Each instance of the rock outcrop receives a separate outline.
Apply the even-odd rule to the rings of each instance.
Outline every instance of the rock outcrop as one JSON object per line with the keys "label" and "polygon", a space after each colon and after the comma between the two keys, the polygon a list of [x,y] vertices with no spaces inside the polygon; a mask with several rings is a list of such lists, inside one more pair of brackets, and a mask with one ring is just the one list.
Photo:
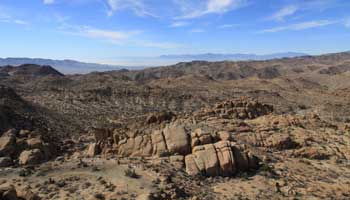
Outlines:
{"label": "rock outcrop", "polygon": [[170,154],[178,154],[185,155],[190,153],[190,143],[189,136],[186,132],[183,126],[176,124],[168,124],[164,129],[160,130],[156,130],[151,133],[151,135],[141,135],[131,138],[125,139],[120,141],[118,145],[118,154],[125,156],[160,156]]}
{"label": "rock outcrop", "polygon": [[249,98],[242,98],[238,99],[232,100],[216,104],[213,108],[206,108],[200,111],[197,115],[202,116],[219,116],[223,118],[236,118],[244,120],[245,119],[254,119],[260,116],[266,115],[272,113],[273,111],[273,106],[261,103],[253,99]]}
{"label": "rock outcrop", "polygon": [[33,165],[41,163],[44,159],[44,156],[40,149],[33,149],[31,150],[26,150],[21,153],[19,157],[19,164],[24,165]]}
{"label": "rock outcrop", "polygon": [[[190,133],[179,121],[168,124],[163,129],[155,130],[150,134],[139,135],[134,137],[131,133],[131,137],[120,140],[116,146],[118,155],[124,156],[145,157],[160,157],[169,156],[169,160],[175,167],[180,168],[185,167],[188,174],[193,175],[201,174],[207,176],[231,176],[240,171],[247,171],[259,168],[259,159],[232,141],[232,133],[225,131],[220,131],[215,133],[198,128]],[[87,150],[88,156],[93,156],[97,154],[97,150],[104,141],[100,140],[100,142],[91,144]]]}
{"label": "rock outcrop", "polygon": [[[41,134],[33,131],[23,130],[18,131],[14,129],[11,129],[1,135],[0,140],[0,157],[1,162],[0,167],[7,167],[15,164],[18,159],[19,164],[25,165],[28,164],[38,164],[51,158],[56,152],[54,146],[50,143],[44,141]],[[10,159],[10,161],[7,160]]]}
{"label": "rock outcrop", "polygon": [[259,162],[257,158],[248,152],[240,150],[240,148],[235,144],[228,141],[221,141],[216,143],[197,146],[193,149],[193,153],[185,157],[186,172],[191,175],[196,175],[201,174],[207,176],[231,176],[235,174],[239,171],[247,171],[259,168]]}
{"label": "rock outcrop", "polygon": [[12,185],[6,185],[4,186],[0,186],[0,199],[3,200],[40,200],[41,198],[37,195],[35,194],[31,191],[27,189],[21,188],[16,188]]}

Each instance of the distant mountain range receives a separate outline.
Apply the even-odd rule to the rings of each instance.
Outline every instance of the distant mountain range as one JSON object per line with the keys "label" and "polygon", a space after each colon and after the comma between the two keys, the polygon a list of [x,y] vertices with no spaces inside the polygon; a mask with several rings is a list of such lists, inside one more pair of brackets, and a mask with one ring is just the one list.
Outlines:
{"label": "distant mountain range", "polygon": [[[172,55],[163,55],[156,57],[133,57],[122,59],[116,58],[116,63],[122,63],[123,66],[102,64],[81,62],[73,60],[59,60],[36,58],[0,58],[0,66],[4,66],[8,65],[17,66],[25,64],[48,65],[53,67],[59,71],[65,74],[72,74],[77,73],[82,74],[91,72],[96,71],[107,71],[127,69],[140,69],[151,66],[159,66],[170,65],[175,64],[179,62],[187,62],[196,60],[205,61],[232,61],[255,60],[266,60],[280,58],[288,58],[301,56],[305,56],[308,54],[293,52],[287,52],[285,53],[280,53],[263,55],[251,54],[215,54],[211,53],[203,54],[194,54]],[[127,66],[133,66],[131,67],[125,67]],[[137,66],[139,67],[132,67]]]}
{"label": "distant mountain range", "polygon": [[8,65],[17,66],[25,64],[47,65],[54,67],[56,69],[61,72],[66,74],[83,73],[88,73],[94,71],[103,71],[120,70],[124,68],[120,66],[109,65],[103,64],[89,63],[81,62],[73,60],[54,60],[50,59],[32,58],[0,58],[0,66],[4,66]]}
{"label": "distant mountain range", "polygon": [[244,60],[266,60],[280,58],[287,58],[303,56],[307,56],[307,54],[295,52],[285,52],[287,53],[265,54],[267,55],[247,54],[215,54],[211,53],[203,54],[193,54],[173,55],[163,55],[158,58],[162,59],[179,60],[190,61],[195,60],[212,61],[216,61],[231,60],[235,61]]}

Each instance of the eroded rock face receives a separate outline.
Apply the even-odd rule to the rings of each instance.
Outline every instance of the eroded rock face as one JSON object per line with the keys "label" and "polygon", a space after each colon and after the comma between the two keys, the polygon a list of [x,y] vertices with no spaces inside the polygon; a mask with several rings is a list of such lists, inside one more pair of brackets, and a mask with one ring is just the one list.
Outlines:
{"label": "eroded rock face", "polygon": [[[97,154],[96,148],[105,149],[111,149],[119,155],[127,157],[131,156],[136,157],[168,157],[170,162],[175,166],[180,167],[185,166],[187,173],[191,175],[202,174],[206,176],[231,176],[240,171],[247,171],[259,168],[259,160],[247,150],[234,142],[233,137],[234,131],[232,129],[228,130],[220,131],[215,130],[215,122],[220,128],[220,123],[230,123],[226,118],[217,118],[217,114],[229,115],[237,125],[235,130],[242,127],[242,124],[249,128],[241,119],[251,119],[273,112],[272,106],[262,104],[253,100],[241,99],[226,102],[219,104],[213,109],[205,110],[192,116],[192,118],[181,118],[166,124],[161,123],[158,126],[154,124],[148,126],[144,129],[133,129],[129,127],[124,129],[116,129],[112,131],[105,131],[101,130],[94,133],[96,143],[90,145],[87,151],[89,156],[93,156]],[[272,146],[280,147],[288,146],[291,141],[289,138],[272,138],[270,142]],[[148,119],[149,123],[158,123],[155,116]],[[204,113],[207,117],[199,117]],[[196,120],[202,121],[197,125]],[[251,129],[245,132],[249,132],[253,129]]]}
{"label": "eroded rock face", "polygon": [[197,146],[193,149],[193,153],[185,157],[186,172],[191,175],[196,175],[200,174],[208,176],[231,176],[240,171],[247,171],[258,168],[258,159],[254,156],[247,152],[240,150],[234,143],[227,141],[221,141],[214,144],[209,144]]}
{"label": "eroded rock face", "polygon": [[273,111],[273,106],[261,103],[253,99],[249,98],[242,98],[238,99],[232,100],[216,104],[214,108],[207,108],[198,113],[199,116],[219,116],[223,118],[228,118],[249,119],[254,119],[260,116],[266,115],[272,113]]}
{"label": "eroded rock face", "polygon": [[37,195],[35,194],[31,191],[27,189],[21,188],[16,188],[12,185],[6,185],[0,187],[0,199],[3,200],[40,200],[41,198]]}
{"label": "eroded rock face", "polygon": [[247,171],[258,168],[258,159],[248,152],[247,152],[238,145],[231,141],[232,137],[230,132],[224,131],[220,131],[216,134],[205,131],[202,129],[195,129],[190,135],[182,125],[174,123],[167,126],[162,130],[155,130],[150,136],[148,135],[138,136],[120,141],[119,145],[118,154],[125,156],[156,156],[173,155],[169,157],[171,162],[178,167],[185,166],[188,174],[193,175],[201,174],[207,176],[231,176],[235,174],[239,171]]}
{"label": "eroded rock face", "polygon": [[12,156],[16,151],[16,138],[15,136],[11,134],[7,134],[5,133],[4,135],[0,137],[0,156]]}
{"label": "eroded rock face", "polygon": [[44,161],[44,155],[41,151],[40,149],[34,149],[30,150],[26,150],[21,153],[19,157],[19,164],[24,165],[33,165],[38,164]]}
{"label": "eroded rock face", "polygon": [[179,153],[177,154],[186,155],[190,152],[190,141],[189,136],[182,125],[173,124],[169,124],[163,131],[164,137],[167,145],[168,151],[172,154]]}
{"label": "eroded rock face", "polygon": [[190,139],[183,126],[175,124],[170,124],[162,130],[156,130],[151,133],[151,135],[140,135],[133,138],[124,139],[119,142],[118,146],[118,154],[125,156],[160,156],[168,154],[178,154],[185,155],[190,153]]}

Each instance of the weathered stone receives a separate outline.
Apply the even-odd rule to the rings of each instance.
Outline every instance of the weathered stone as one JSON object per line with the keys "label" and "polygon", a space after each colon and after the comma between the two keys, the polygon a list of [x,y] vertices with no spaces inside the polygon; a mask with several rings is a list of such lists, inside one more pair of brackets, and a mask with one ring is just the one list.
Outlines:
{"label": "weathered stone", "polygon": [[4,135],[0,137],[0,156],[12,156],[16,151],[16,137],[14,135],[10,134],[4,134]]}
{"label": "weathered stone", "polygon": [[164,152],[168,152],[164,137],[162,131],[158,130],[156,130],[151,134],[151,138],[153,149],[153,155],[158,155],[158,156],[163,154]]}
{"label": "weathered stone", "polygon": [[214,144],[209,144],[193,147],[193,153],[185,157],[186,172],[191,175],[202,174],[208,176],[216,176],[220,175],[225,176],[231,176],[240,171],[247,171],[251,169],[257,169],[259,165],[259,159],[250,153],[242,150],[234,143],[227,141],[220,141]]}
{"label": "weathered stone", "polygon": [[21,199],[28,200],[40,200],[41,198],[37,195],[35,194],[31,191],[27,189],[22,188],[20,189],[17,188],[17,197]]}
{"label": "weathered stone", "polygon": [[89,145],[87,150],[86,155],[89,157],[93,157],[97,155],[101,152],[99,145],[97,143],[93,143]]}
{"label": "weathered stone", "polygon": [[188,154],[185,158],[186,172],[190,175],[196,175],[201,174],[201,172],[200,170],[197,166],[197,164],[195,160],[195,155],[191,154],[189,156]]}
{"label": "weathered stone", "polygon": [[206,145],[194,147],[196,148],[193,151],[194,156],[195,154],[195,163],[196,163],[199,170],[199,171],[204,172],[208,176],[215,176],[219,175],[219,163],[214,145],[212,144],[206,144]]}
{"label": "weathered stone", "polygon": [[32,150],[26,150],[21,153],[19,157],[19,164],[24,165],[32,165],[41,163],[44,159],[44,156],[40,149],[34,149]]}
{"label": "weathered stone", "polygon": [[27,141],[27,144],[28,148],[33,149],[42,149],[43,147],[43,142],[40,137],[34,137],[36,138],[31,138],[27,139],[26,143]]}
{"label": "weathered stone", "polygon": [[191,147],[194,148],[196,146],[202,145],[209,144],[213,143],[213,139],[210,133],[202,130],[203,129],[198,128],[198,129],[191,133]]}
{"label": "weathered stone", "polygon": [[217,134],[217,135],[219,139],[219,140],[226,141],[231,141],[231,134],[227,131],[219,131]]}
{"label": "weathered stone", "polygon": [[220,170],[222,175],[225,176],[230,176],[235,174],[236,172],[235,160],[234,157],[230,143],[226,141],[221,141],[217,143],[216,142],[215,146],[220,165]]}
{"label": "weathered stone", "polygon": [[10,185],[11,186],[1,186],[0,189],[0,199],[3,200],[18,200],[16,190],[14,186]]}
{"label": "weathered stone", "polygon": [[170,153],[174,153],[172,154],[178,153],[182,155],[186,155],[191,152],[190,151],[190,141],[189,136],[186,132],[183,126],[175,124],[171,124],[171,125],[166,126],[164,130],[163,131],[167,147]]}
{"label": "weathered stone", "polygon": [[291,149],[297,147],[298,145],[289,135],[285,134],[272,134],[271,136],[266,139],[265,144],[264,146],[272,148],[275,148],[280,150],[287,149]]}

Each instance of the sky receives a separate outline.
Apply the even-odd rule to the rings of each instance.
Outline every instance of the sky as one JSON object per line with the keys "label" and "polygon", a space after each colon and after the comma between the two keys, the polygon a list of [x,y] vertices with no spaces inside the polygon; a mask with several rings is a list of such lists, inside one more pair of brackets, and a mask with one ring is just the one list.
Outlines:
{"label": "sky", "polygon": [[0,57],[22,57],[64,59],[72,59],[84,61],[114,64],[120,64],[122,58],[143,57],[154,57],[166,54],[234,53],[244,53],[267,54],[292,51],[316,55],[326,53],[346,51],[350,50],[350,0],[344,0],[0,0]]}

